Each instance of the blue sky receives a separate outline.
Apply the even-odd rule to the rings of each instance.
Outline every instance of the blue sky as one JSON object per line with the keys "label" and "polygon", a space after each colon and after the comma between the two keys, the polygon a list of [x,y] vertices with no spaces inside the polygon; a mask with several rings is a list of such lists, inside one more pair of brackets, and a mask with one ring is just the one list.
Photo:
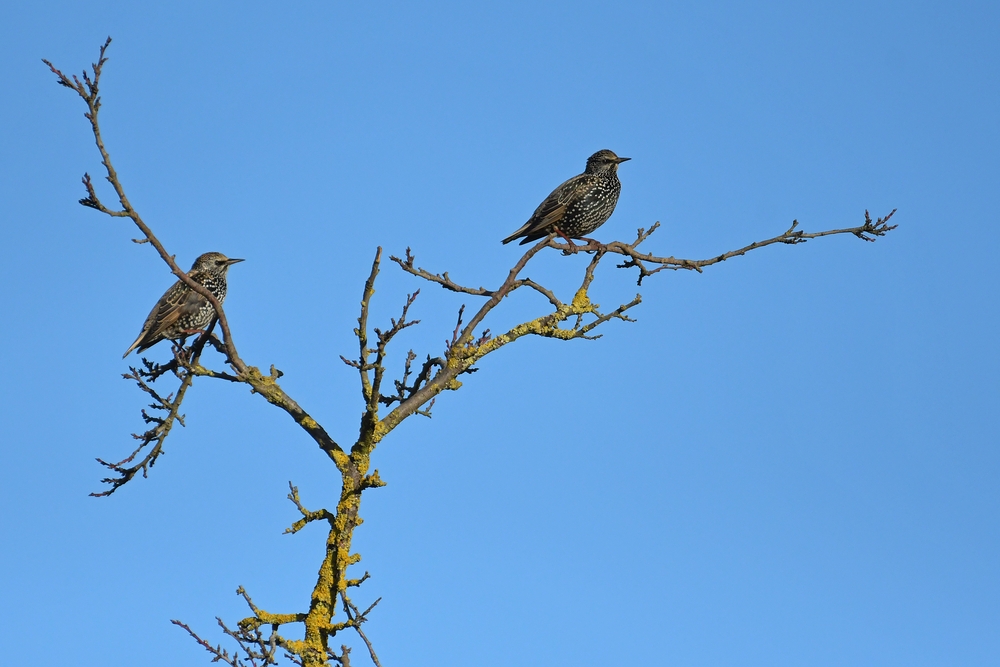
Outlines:
{"label": "blue sky", "polygon": [[[360,289],[377,244],[393,255],[412,247],[420,265],[472,284],[496,285],[519,254],[498,241],[522,224],[541,199],[601,147],[627,155],[619,208],[597,237],[624,240],[659,220],[650,250],[698,259],[781,233],[795,217],[808,230],[852,226],[897,207],[898,229],[873,245],[845,236],[765,249],[697,274],[660,274],[646,281],[635,324],[611,323],[597,342],[521,341],[486,360],[460,391],[438,399],[433,420],[410,420],[381,445],[374,460],[388,486],[367,494],[355,543],[371,576],[357,600],[383,598],[367,629],[385,665],[629,664],[714,665],[993,665],[1000,660],[998,353],[998,5],[991,3],[433,3],[136,3],[39,2],[0,7],[5,92],[0,111],[0,181],[5,203],[1,304],[7,317],[0,392],[0,621],[13,639],[4,650],[10,664],[197,665],[208,656],[168,620],[179,617],[216,641],[214,616],[234,622],[246,614],[233,590],[243,584],[260,606],[277,613],[304,609],[324,537],[319,529],[281,535],[296,513],[284,496],[292,479],[309,507],[332,505],[338,488],[330,466],[289,419],[240,387],[198,382],[186,400],[187,427],[172,434],[154,473],[105,500],[89,498],[104,474],[93,458],[125,456],[144,400],[120,375],[128,366],[119,358],[171,278],[149,247],[131,244],[134,229],[79,206],[81,174],[101,168],[78,98],[56,85],[40,58],[77,73],[93,61],[106,35],[114,38],[104,81],[103,133],[131,200],[183,266],[210,249],[248,260],[232,269],[227,312],[245,360],[285,371],[283,386],[341,442],[351,442],[362,406],[355,373],[338,360],[351,353]],[[423,322],[404,337],[389,362],[401,366],[406,349],[438,353],[463,300],[384,267],[372,323],[395,316],[408,290],[423,288],[412,314]],[[564,294],[575,285],[585,260],[546,252],[530,275]],[[634,275],[605,269],[593,289],[596,302],[621,303],[635,295]],[[544,312],[545,303],[525,296],[506,304],[493,329]]]}

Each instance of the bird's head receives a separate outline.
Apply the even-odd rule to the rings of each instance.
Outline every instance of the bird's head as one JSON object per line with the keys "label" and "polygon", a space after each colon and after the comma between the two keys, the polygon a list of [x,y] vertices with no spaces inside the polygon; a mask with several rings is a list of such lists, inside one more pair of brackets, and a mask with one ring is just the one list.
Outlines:
{"label": "bird's head", "polygon": [[632,158],[624,157],[619,157],[612,151],[605,149],[595,153],[588,158],[585,173],[614,173],[620,163],[630,160]]}
{"label": "bird's head", "polygon": [[220,272],[225,273],[232,264],[244,261],[243,259],[237,259],[229,258],[221,253],[215,252],[209,252],[203,254],[196,259],[192,267],[191,271],[219,273]]}

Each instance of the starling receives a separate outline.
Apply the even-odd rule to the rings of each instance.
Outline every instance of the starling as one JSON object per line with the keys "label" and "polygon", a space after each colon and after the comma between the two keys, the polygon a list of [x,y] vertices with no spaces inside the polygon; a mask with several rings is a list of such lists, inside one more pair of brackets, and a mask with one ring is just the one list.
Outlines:
{"label": "starling", "polygon": [[571,178],[557,188],[540,204],[531,217],[523,226],[501,242],[505,244],[523,236],[522,245],[545,237],[553,231],[572,245],[572,238],[582,238],[594,231],[607,221],[613,212],[619,196],[621,185],[617,175],[618,164],[631,159],[618,156],[610,150],[600,150],[588,158],[584,173]]}
{"label": "starling", "polygon": [[[212,306],[206,298],[194,291],[179,279],[159,300],[148,316],[138,337],[125,353],[123,358],[136,349],[141,352],[162,340],[177,340],[206,328],[216,315]],[[226,275],[230,265],[244,260],[231,259],[218,252],[209,252],[198,257],[188,273],[189,277],[205,287],[222,303],[227,293]]]}

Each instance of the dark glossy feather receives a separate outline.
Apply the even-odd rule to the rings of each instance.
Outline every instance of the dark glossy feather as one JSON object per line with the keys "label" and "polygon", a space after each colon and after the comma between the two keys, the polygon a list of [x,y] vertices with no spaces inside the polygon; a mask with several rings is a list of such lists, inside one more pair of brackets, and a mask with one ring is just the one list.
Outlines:
{"label": "dark glossy feather", "polygon": [[[136,349],[141,352],[158,342],[173,335],[180,320],[192,317],[209,304],[205,298],[192,290],[179,280],[160,299],[149,314],[137,339],[124,354],[123,358]],[[191,278],[204,285],[208,276],[203,273],[191,274]]]}
{"label": "dark glossy feather", "polygon": [[524,235],[521,245],[543,238],[552,231],[551,227],[562,219],[565,214],[568,204],[578,197],[589,185],[591,177],[587,174],[580,174],[568,180],[556,188],[536,209],[529,220],[520,228],[501,242],[506,244]]}

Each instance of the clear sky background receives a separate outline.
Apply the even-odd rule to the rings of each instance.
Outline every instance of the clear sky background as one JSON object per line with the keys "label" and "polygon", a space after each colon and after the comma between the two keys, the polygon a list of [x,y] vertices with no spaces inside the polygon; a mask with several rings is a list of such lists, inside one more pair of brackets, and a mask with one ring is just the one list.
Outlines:
{"label": "clear sky background", "polygon": [[[383,596],[367,627],[385,665],[997,665],[1000,661],[1000,504],[998,297],[1000,6],[996,2],[625,3],[61,2],[40,1],[0,6],[1,110],[3,381],[0,385],[0,625],[6,629],[5,665],[207,665],[208,655],[168,621],[179,617],[216,642],[215,615],[234,623],[245,615],[237,585],[273,613],[304,610],[322,551],[322,528],[281,535],[297,514],[285,497],[291,479],[310,508],[334,504],[340,480],[312,442],[284,415],[241,387],[198,381],[186,400],[187,428],[174,431],[154,472],[107,499],[90,498],[104,472],[94,457],[118,460],[130,451],[144,397],[123,379],[122,354],[171,278],[150,247],[134,245],[135,228],[79,206],[81,174],[102,169],[78,97],[55,84],[40,58],[78,74],[113,35],[103,88],[105,140],[133,203],[184,267],[209,249],[248,259],[231,271],[227,312],[245,360],[285,371],[284,387],[342,443],[353,442],[361,407],[356,373],[337,358],[357,351],[352,334],[363,281],[377,244],[396,255],[411,245],[420,265],[475,285],[497,285],[520,252],[498,241],[523,223],[543,197],[603,147],[627,156],[619,209],[596,237],[629,240],[637,227],[662,222],[648,249],[698,259],[781,233],[795,217],[808,230],[853,226],[898,207],[896,231],[872,245],[848,236],[764,249],[696,274],[660,274],[646,281],[637,324],[610,323],[597,342],[525,339],[487,359],[459,392],[440,397],[431,420],[411,420],[381,444],[374,461],[389,486],[366,494],[355,545],[372,577],[355,597],[360,604]],[[462,299],[384,267],[372,323],[395,316],[408,290],[423,288],[412,314],[424,322],[401,338],[390,361],[398,369],[406,350],[440,353]],[[587,260],[547,251],[529,274],[568,295]],[[607,263],[594,288],[595,301],[613,305],[633,298],[635,277]],[[544,312],[548,304],[527,295],[507,302],[491,329]]]}

